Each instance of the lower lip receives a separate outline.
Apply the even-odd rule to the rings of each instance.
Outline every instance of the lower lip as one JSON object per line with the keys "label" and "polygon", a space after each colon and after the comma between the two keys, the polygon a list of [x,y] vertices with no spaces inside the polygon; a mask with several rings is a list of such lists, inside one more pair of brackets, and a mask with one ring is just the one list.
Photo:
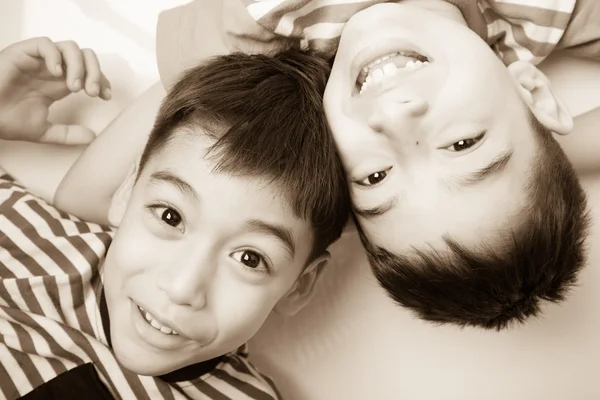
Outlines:
{"label": "lower lip", "polygon": [[152,347],[162,350],[174,350],[180,347],[187,340],[178,335],[165,334],[151,326],[145,318],[143,317],[139,308],[133,301],[131,304],[131,321],[138,336]]}

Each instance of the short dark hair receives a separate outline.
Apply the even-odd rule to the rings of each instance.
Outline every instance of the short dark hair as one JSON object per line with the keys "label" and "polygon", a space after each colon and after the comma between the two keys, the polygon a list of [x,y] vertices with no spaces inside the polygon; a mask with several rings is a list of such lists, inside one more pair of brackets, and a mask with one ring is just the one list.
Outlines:
{"label": "short dark hair", "polygon": [[290,49],[270,56],[237,53],[215,57],[185,72],[164,99],[140,162],[140,172],[154,154],[166,146],[176,131],[186,135],[206,134],[215,140],[208,153],[217,161],[216,170],[240,176],[264,177],[281,189],[281,194],[289,201],[293,214],[310,222],[314,230],[314,241],[310,261],[325,251],[329,245],[338,239],[350,214],[350,198],[345,174],[330,131],[322,104],[324,90],[329,73],[329,67],[326,61],[302,50]]}
{"label": "short dark hair", "polygon": [[450,250],[417,249],[406,255],[397,255],[373,245],[359,227],[359,233],[375,276],[380,284],[395,302],[410,309],[419,317],[428,321],[500,330],[515,322],[524,322],[527,318],[540,315],[540,301],[560,302],[575,284],[578,273],[585,263],[585,243],[589,222],[585,196],[573,167],[550,132],[532,117],[532,123],[539,146],[539,150],[533,162],[533,169],[526,188],[528,204],[519,216],[519,225],[508,229],[508,242],[473,250],[448,237],[443,239]]}

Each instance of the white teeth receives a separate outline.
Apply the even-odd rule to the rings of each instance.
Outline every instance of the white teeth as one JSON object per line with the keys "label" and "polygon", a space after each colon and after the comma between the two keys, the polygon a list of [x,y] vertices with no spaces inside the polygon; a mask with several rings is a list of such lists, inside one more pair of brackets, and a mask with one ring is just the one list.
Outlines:
{"label": "white teeth", "polygon": [[397,70],[397,68],[395,64],[393,63],[386,63],[382,68],[383,73],[387,76],[393,76],[396,74]]}
{"label": "white teeth", "polygon": [[395,56],[399,54],[396,52],[381,57],[373,61],[363,68],[363,73],[368,73],[370,69],[380,64],[384,61],[386,61]]}
{"label": "white teeth", "polygon": [[415,61],[412,60],[408,61],[404,68],[399,68],[392,62],[384,63],[382,66],[380,62],[387,61],[395,55],[391,55],[382,58],[378,64],[371,63],[378,66],[374,69],[371,64],[363,69],[363,72],[368,73],[363,84],[361,85],[360,94],[369,87],[383,81],[386,77],[395,76],[399,69],[403,69],[416,70],[429,64],[429,62]]}
{"label": "white teeth", "polygon": [[159,324],[155,319],[152,319],[150,322],[151,326],[152,326],[157,329],[160,330],[161,328],[160,322]]}
{"label": "white teeth", "polygon": [[169,328],[165,326],[163,326],[160,328],[161,332],[162,332],[166,334],[170,334],[172,333],[172,329]]}
{"label": "white teeth", "polygon": [[378,68],[378,69],[373,70],[370,75],[371,75],[374,83],[379,82],[383,80],[384,74],[382,70]]}
{"label": "white teeth", "polygon": [[151,314],[146,311],[141,307],[139,307],[139,308],[142,313],[144,317],[149,323],[152,327],[162,332],[162,333],[174,335],[178,335],[178,333],[174,330],[170,328],[159,323]]}

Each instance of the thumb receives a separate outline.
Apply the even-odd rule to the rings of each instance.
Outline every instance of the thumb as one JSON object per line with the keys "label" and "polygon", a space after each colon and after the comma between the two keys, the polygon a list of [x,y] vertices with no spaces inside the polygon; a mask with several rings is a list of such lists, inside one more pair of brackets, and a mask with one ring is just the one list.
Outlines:
{"label": "thumb", "polygon": [[91,143],[96,137],[95,133],[90,129],[80,125],[52,124],[39,140],[40,142],[67,145],[79,145]]}

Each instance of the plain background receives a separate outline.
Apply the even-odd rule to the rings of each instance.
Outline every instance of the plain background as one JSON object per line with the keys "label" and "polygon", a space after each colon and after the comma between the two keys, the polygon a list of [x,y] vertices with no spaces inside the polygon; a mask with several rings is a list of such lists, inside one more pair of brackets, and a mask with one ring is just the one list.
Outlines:
{"label": "plain background", "polygon": [[[284,319],[274,314],[251,344],[252,356],[259,365],[276,379],[285,398],[306,400],[355,399],[503,399],[526,400],[600,399],[600,341],[600,245],[600,233],[595,223],[590,240],[590,265],[582,272],[580,285],[565,304],[548,306],[543,317],[520,327],[499,333],[448,327],[437,327],[414,319],[408,312],[393,305],[378,288],[370,274],[358,241],[353,233],[347,233],[333,248],[335,261],[323,278],[315,299],[309,307],[293,318]],[[56,120],[81,122],[99,131],[126,105],[157,79],[154,44],[156,18],[160,10],[185,2],[180,0],[0,0],[0,48],[24,38],[44,35],[56,40],[75,39],[81,46],[94,48],[113,86],[113,100],[105,103],[76,94],[52,110]],[[559,59],[545,66],[557,90],[575,115],[600,106],[600,64]],[[594,220],[600,221],[600,177],[589,176],[583,178]]]}

